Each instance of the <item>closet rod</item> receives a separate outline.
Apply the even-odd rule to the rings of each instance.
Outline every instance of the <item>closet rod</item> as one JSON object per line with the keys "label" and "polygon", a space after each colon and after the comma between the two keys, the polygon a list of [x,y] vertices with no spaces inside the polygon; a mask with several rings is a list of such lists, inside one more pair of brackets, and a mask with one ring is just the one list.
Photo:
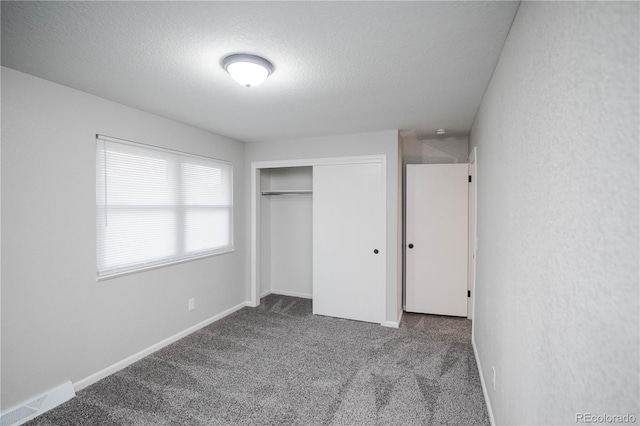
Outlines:
{"label": "closet rod", "polygon": [[274,190],[272,191],[263,191],[262,190],[261,195],[265,196],[266,195],[303,195],[312,194],[312,190]]}

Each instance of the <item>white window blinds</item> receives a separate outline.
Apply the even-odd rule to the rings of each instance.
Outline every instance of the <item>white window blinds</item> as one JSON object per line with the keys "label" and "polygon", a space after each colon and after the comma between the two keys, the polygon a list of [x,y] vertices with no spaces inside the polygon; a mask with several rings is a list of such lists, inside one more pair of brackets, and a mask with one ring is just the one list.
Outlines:
{"label": "white window blinds", "polygon": [[99,279],[165,264],[226,252],[233,250],[232,217],[232,165],[227,162],[96,135],[97,274]]}

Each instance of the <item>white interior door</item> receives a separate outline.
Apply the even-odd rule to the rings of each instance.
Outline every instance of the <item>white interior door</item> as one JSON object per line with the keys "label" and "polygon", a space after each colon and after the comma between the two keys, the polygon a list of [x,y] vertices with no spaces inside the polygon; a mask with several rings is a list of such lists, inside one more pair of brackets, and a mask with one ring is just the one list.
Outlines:
{"label": "white interior door", "polygon": [[435,164],[433,165],[407,165],[406,176],[407,181],[406,208],[407,231],[406,272],[406,311],[413,312],[467,317],[468,197],[468,164]]}
{"label": "white interior door", "polygon": [[385,235],[382,163],[359,164],[322,165],[313,167],[313,314],[379,323],[383,322],[382,294],[384,281]]}

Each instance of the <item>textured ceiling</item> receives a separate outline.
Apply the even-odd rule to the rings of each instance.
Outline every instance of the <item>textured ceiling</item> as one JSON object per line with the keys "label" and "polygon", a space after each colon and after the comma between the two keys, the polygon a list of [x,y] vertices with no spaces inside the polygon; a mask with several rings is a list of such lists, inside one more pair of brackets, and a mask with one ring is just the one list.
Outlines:
{"label": "textured ceiling", "polygon": [[[258,141],[393,129],[414,130],[428,136],[438,128],[447,128],[447,136],[467,135],[517,9],[518,2],[42,2],[2,2],[1,65],[243,141]],[[220,66],[221,57],[237,52],[262,55],[275,65],[275,72],[260,86],[248,89],[235,83]]]}

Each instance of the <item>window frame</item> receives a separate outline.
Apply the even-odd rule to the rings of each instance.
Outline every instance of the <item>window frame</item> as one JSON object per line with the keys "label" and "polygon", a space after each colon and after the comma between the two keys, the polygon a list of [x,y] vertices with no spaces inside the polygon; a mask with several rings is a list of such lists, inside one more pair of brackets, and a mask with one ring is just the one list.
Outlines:
{"label": "window frame", "polygon": [[[233,189],[234,173],[233,163],[229,161],[156,146],[102,135],[96,133],[96,216],[96,281],[102,281],[118,277],[214,256],[235,252],[234,207],[234,193]],[[221,173],[228,173],[228,204],[211,205],[205,204],[188,204],[181,198],[185,187],[182,177],[175,178],[175,184],[172,189],[175,201],[170,204],[144,204],[108,205],[107,201],[101,205],[98,199],[100,180],[99,174],[100,168],[98,164],[100,153],[108,151],[105,143],[114,143],[149,151],[149,158],[160,158],[161,156],[154,157],[153,152],[168,154],[173,157],[171,167],[177,172],[183,164],[188,164],[209,167],[216,164],[225,165],[227,170]],[[126,265],[105,268],[101,271],[99,267],[101,251],[106,249],[107,242],[105,238],[100,239],[99,223],[101,219],[101,209],[105,221],[110,210],[132,211],[138,209],[161,211],[171,211],[174,215],[176,238],[173,242],[173,254],[169,256],[158,257]],[[208,249],[187,251],[185,242],[188,229],[186,215],[189,210],[222,210],[228,212],[228,244],[219,249]],[[193,162],[183,160],[193,158]],[[175,174],[180,177],[180,172]],[[107,171],[105,166],[105,177]]]}

